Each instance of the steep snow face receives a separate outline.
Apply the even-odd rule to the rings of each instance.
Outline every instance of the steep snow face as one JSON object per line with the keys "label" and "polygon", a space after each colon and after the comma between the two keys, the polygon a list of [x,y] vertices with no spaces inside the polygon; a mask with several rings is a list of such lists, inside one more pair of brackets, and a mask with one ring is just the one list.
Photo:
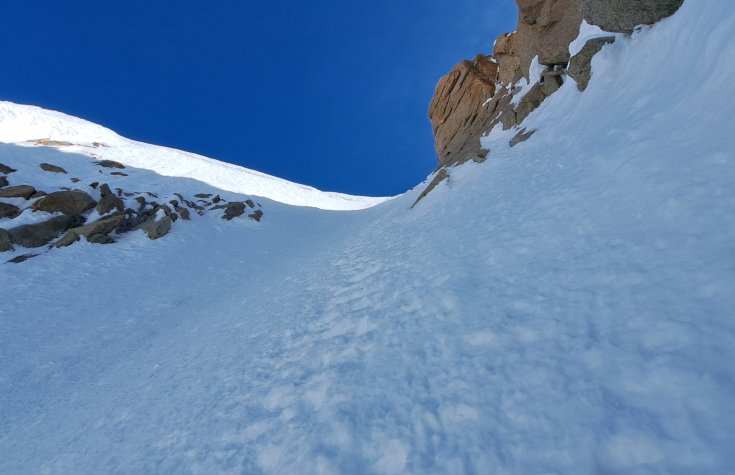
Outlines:
{"label": "steep snow face", "polygon": [[0,142],[28,145],[34,140],[47,139],[57,142],[67,142],[73,145],[56,145],[60,150],[87,155],[96,158],[115,160],[130,166],[154,171],[160,175],[189,178],[204,182],[220,189],[240,194],[260,196],[291,205],[313,207],[330,210],[349,210],[364,209],[383,202],[388,198],[365,197],[320,191],[314,188],[298,184],[245,168],[198,155],[164,147],[147,144],[127,139],[101,126],[65,114],[36,107],[0,101]]}
{"label": "steep snow face", "polygon": [[370,209],[342,214],[271,203],[268,218],[257,226],[246,220],[227,223],[209,216],[182,225],[164,239],[152,242],[140,235],[108,247],[81,243],[15,266],[0,264],[0,473],[72,473],[541,474],[722,474],[735,472],[735,264],[735,136],[730,129],[734,97],[726,94],[735,74],[735,4],[729,0],[687,1],[677,15],[603,49],[593,62],[593,78],[584,94],[570,80],[526,120],[539,131],[530,139],[509,150],[510,135],[496,131],[484,143],[492,152],[484,164],[469,163],[449,170],[450,176],[411,210],[420,189]]}

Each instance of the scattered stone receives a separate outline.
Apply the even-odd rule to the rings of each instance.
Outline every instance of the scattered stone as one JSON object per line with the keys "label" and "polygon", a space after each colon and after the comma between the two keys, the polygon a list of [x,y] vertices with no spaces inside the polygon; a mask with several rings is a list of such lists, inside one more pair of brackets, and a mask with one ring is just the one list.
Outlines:
{"label": "scattered stone", "polygon": [[47,163],[40,163],[40,168],[47,172],[68,174],[67,173],[67,171],[63,168],[62,167]]}
{"label": "scattered stone", "polygon": [[32,224],[20,226],[9,230],[12,242],[19,245],[30,248],[43,246],[68,229],[80,226],[84,224],[85,218],[79,215],[65,215],[52,218],[42,223]]}
{"label": "scattered stone", "polygon": [[62,141],[52,140],[48,138],[29,140],[28,142],[36,145],[47,146],[69,146],[74,145],[70,142],[66,141]]}
{"label": "scattered stone", "polygon": [[257,210],[253,213],[248,215],[251,219],[253,219],[259,223],[263,215],[263,213],[261,210]]}
{"label": "scattered stone", "polygon": [[96,201],[86,193],[81,191],[57,191],[49,194],[34,203],[33,208],[37,210],[51,212],[61,212],[67,215],[72,215],[81,214],[95,207]]}
{"label": "scattered stone", "polygon": [[0,176],[0,188],[2,188],[6,186],[8,186],[9,183],[6,177],[4,176]]}
{"label": "scattered stone", "polygon": [[172,220],[169,216],[165,216],[159,220],[155,221],[153,220],[143,223],[140,227],[145,233],[149,239],[154,240],[159,238],[165,235],[170,231],[171,227]]}
{"label": "scattered stone", "polygon": [[36,254],[28,253],[30,254],[26,254],[18,256],[17,256],[7,261],[7,263],[13,263],[18,264],[16,263],[21,263],[31,258],[38,256],[40,254]]}
{"label": "scattered stone", "polygon": [[92,142],[92,146],[96,148],[103,147],[107,148],[110,147],[106,144],[101,142]]}
{"label": "scattered stone", "polygon": [[245,204],[246,204],[251,208],[255,208],[254,203],[251,199],[247,199],[246,201],[245,199]]}
{"label": "scattered stone", "polygon": [[213,195],[211,194],[199,193],[200,194],[195,194],[194,197],[199,198],[209,198]]}
{"label": "scattered stone", "polygon": [[0,228],[0,252],[4,252],[13,250],[13,248],[10,234],[4,229]]}
{"label": "scattered stone", "polygon": [[224,214],[221,219],[230,220],[243,214],[245,210],[245,204],[242,202],[231,202],[226,205]]}
{"label": "scattered stone", "polygon": [[114,171],[115,172],[111,172],[110,175],[121,176],[130,176],[127,174],[122,172]]}
{"label": "scattered stone", "polygon": [[0,164],[0,173],[2,173],[6,175],[8,175],[16,171],[18,171],[17,170],[5,165],[1,163]]}
{"label": "scattered stone", "polygon": [[119,212],[123,212],[125,208],[123,201],[118,196],[112,192],[107,184],[100,185],[101,198],[96,207],[97,212],[101,215],[104,215],[115,209]]}
{"label": "scattered stone", "polygon": [[212,200],[213,203],[218,203],[223,200],[221,198],[219,195],[216,195]]}
{"label": "scattered stone", "polygon": [[69,180],[71,180],[73,184],[74,182],[75,184],[80,182],[80,179],[76,178],[77,177],[73,177]]}
{"label": "scattered stone", "polygon": [[8,217],[12,219],[18,216],[21,212],[19,208],[11,204],[5,203],[0,202],[0,218],[6,218]]}
{"label": "scattered stone", "polygon": [[89,186],[94,189],[95,189],[99,186],[99,182],[94,182],[89,185]]}
{"label": "scattered stone", "polygon": [[183,220],[190,220],[190,213],[188,209],[183,207],[175,206],[174,207],[176,211],[179,214]]}
{"label": "scattered stone", "polygon": [[510,147],[513,147],[518,144],[529,139],[536,131],[534,128],[534,130],[526,131],[526,129],[522,129],[511,139],[510,143]]}
{"label": "scattered stone", "polygon": [[23,198],[27,200],[36,192],[35,188],[29,185],[16,185],[14,186],[8,186],[0,189],[0,198]]}
{"label": "scattered stone", "polygon": [[90,224],[78,227],[68,230],[64,236],[54,245],[57,248],[68,246],[77,241],[82,237],[86,238],[88,242],[106,244],[114,241],[108,235],[118,226],[123,219],[125,215],[119,214],[114,216],[101,219]]}
{"label": "scattered stone", "polygon": [[158,198],[159,196],[155,193],[150,192],[146,192],[147,195],[152,198]]}
{"label": "scattered stone", "polygon": [[576,81],[578,91],[584,91],[587,87],[591,78],[591,62],[593,57],[602,49],[604,45],[614,43],[615,37],[601,37],[588,40],[579,52],[575,56],[571,58],[567,74]]}
{"label": "scattered stone", "polygon": [[102,160],[95,163],[98,165],[107,168],[111,168],[124,169],[125,167],[124,165],[118,162],[111,160]]}

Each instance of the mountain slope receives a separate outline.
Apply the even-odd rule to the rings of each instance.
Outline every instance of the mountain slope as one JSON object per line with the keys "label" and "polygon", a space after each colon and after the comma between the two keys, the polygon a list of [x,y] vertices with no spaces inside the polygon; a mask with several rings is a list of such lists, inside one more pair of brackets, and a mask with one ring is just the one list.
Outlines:
{"label": "mountain slope", "polygon": [[[593,78],[584,94],[569,80],[523,123],[538,132],[512,149],[507,145],[514,132],[495,129],[482,143],[492,152],[487,161],[450,168],[446,179],[413,208],[419,189],[369,209],[344,213],[269,203],[268,218],[259,224],[204,215],[156,242],[137,234],[110,247],[82,242],[17,266],[1,265],[0,348],[0,473],[618,473],[722,474],[734,472],[735,336],[735,214],[735,138],[728,128],[733,101],[724,93],[735,75],[735,6],[727,0],[687,1],[676,15],[606,47],[593,59]],[[681,57],[687,57],[687,79],[682,78]]]}
{"label": "mountain slope", "polygon": [[354,210],[373,206],[388,199],[356,196],[321,191],[238,166],[218,161],[198,155],[169,148],[142,143],[127,139],[103,127],[62,113],[0,101],[0,142],[26,145],[40,139],[50,141],[65,152],[81,154],[96,158],[114,160],[129,166],[153,171],[164,176],[189,178],[201,181],[219,189],[235,193],[258,196],[293,205],[335,210]]}

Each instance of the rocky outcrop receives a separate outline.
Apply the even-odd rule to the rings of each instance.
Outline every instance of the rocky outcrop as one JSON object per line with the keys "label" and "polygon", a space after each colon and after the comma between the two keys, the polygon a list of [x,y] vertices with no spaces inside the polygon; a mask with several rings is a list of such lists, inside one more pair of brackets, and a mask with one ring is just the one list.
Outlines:
{"label": "rocky outcrop", "polygon": [[31,198],[36,192],[35,188],[29,185],[17,185],[13,186],[8,186],[0,189],[0,198],[22,198],[27,200]]}
{"label": "rocky outcrop", "polygon": [[116,195],[112,192],[107,184],[100,185],[101,198],[96,207],[97,212],[101,215],[105,215],[113,210],[117,210],[119,212],[124,212],[125,206],[123,201]]}
{"label": "rocky outcrop", "polygon": [[584,19],[589,23],[598,26],[606,31],[612,32],[631,33],[637,25],[650,25],[674,14],[683,4],[683,0],[577,0],[579,9]]}
{"label": "rocky outcrop", "polygon": [[123,218],[123,214],[105,218],[86,225],[70,229],[66,233],[54,246],[58,248],[70,245],[83,237],[89,242],[103,244],[114,242],[108,235],[112,233]]}
{"label": "rocky outcrop", "polygon": [[49,194],[39,200],[33,205],[33,209],[49,212],[60,212],[69,215],[81,214],[95,207],[96,201],[86,193],[81,191],[57,191]]}
{"label": "rocky outcrop", "polygon": [[[585,90],[591,79],[591,58],[614,38],[602,38],[589,41],[573,59],[569,56],[569,44],[579,35],[579,27],[583,19],[608,31],[630,33],[638,24],[652,24],[676,12],[684,0],[516,0],[519,14],[516,32],[501,35],[495,42],[492,56],[478,55],[471,61],[462,61],[439,81],[429,108],[429,114],[435,138],[435,148],[440,168],[455,165],[470,160],[482,161],[489,152],[481,147],[480,138],[499,124],[505,130],[520,126],[528,116],[561,87],[567,75],[575,80],[580,91]],[[542,69],[540,78],[531,76],[534,57]],[[528,138],[522,131],[513,138],[513,145]]]}
{"label": "rocky outcrop", "polygon": [[571,58],[567,72],[568,76],[574,79],[577,85],[579,91],[584,91],[588,86],[591,76],[591,63],[592,59],[602,48],[605,44],[609,44],[615,41],[615,37],[603,37],[589,40],[577,54]]}
{"label": "rocky outcrop", "polygon": [[102,167],[109,168],[124,169],[125,167],[124,165],[118,162],[111,160],[102,160],[95,163],[98,163],[96,164]]}
{"label": "rocky outcrop", "polygon": [[170,231],[171,227],[172,221],[170,216],[165,216],[160,219],[148,221],[139,227],[145,232],[145,233],[148,238],[154,240],[164,236]]}
{"label": "rocky outcrop", "polygon": [[479,140],[474,140],[484,131],[487,121],[485,103],[495,94],[495,81],[498,69],[497,63],[490,56],[478,55],[471,61],[463,61],[456,65],[451,72],[439,81],[429,111],[435,139],[435,147],[441,163],[445,165],[462,162],[475,157],[480,153]]}

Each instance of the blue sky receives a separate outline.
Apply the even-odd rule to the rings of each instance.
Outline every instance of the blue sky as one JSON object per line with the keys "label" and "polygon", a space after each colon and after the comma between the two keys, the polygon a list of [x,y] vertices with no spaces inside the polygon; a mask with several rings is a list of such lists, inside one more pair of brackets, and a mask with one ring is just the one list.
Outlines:
{"label": "blue sky", "polygon": [[79,116],[106,126],[130,138],[196,152],[323,189],[357,194],[386,195],[401,193],[424,179],[436,164],[427,109],[436,81],[460,60],[490,50],[495,36],[515,28],[516,9],[514,0],[373,0],[368,2],[332,0],[91,1],[3,0],[0,5],[0,99],[37,105]]}

